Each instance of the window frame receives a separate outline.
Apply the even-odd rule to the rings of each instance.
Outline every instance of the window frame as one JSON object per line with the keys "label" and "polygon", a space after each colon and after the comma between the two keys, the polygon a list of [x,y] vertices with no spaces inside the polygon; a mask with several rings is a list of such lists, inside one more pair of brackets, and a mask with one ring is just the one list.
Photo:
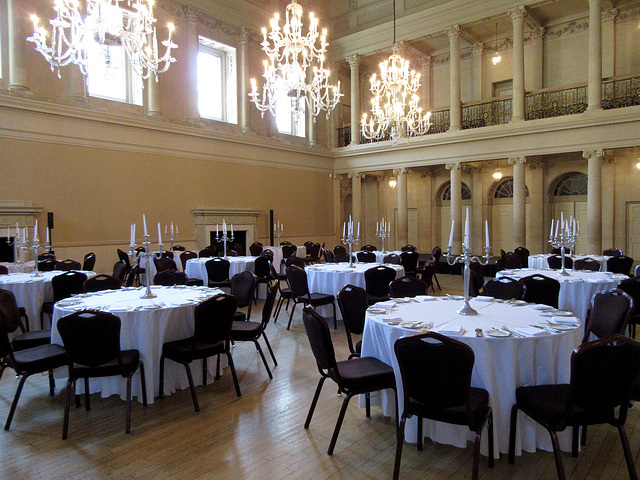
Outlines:
{"label": "window frame", "polygon": [[199,116],[203,119],[233,124],[238,124],[238,91],[237,68],[237,49],[230,45],[219,42],[207,37],[199,36],[198,41],[198,57],[201,53],[214,56],[221,59],[221,70],[220,74],[221,92],[221,117],[211,116],[202,110],[200,101],[201,97],[200,92],[200,75],[198,70],[197,88],[198,96],[198,106]]}

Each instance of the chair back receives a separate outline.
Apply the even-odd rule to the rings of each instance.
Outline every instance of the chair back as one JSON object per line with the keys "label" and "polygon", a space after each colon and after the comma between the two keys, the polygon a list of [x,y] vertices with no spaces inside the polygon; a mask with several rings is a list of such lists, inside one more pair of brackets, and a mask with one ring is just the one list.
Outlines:
{"label": "chair back", "polygon": [[67,271],[77,270],[81,270],[81,266],[80,262],[70,259],[64,259],[66,260],[58,261],[56,262],[55,267],[56,270]]}
{"label": "chair back", "polygon": [[308,296],[309,294],[306,271],[304,269],[294,265],[286,268],[286,272],[287,280],[291,289],[292,294],[294,298]]}
{"label": "chair back", "polygon": [[273,261],[274,257],[274,252],[270,249],[263,249],[263,250],[260,254],[260,256],[267,257],[268,257],[271,262]]}
{"label": "chair back", "polygon": [[235,255],[231,254],[234,256],[244,256],[244,251],[243,247],[239,242],[235,242],[232,247],[231,250],[228,249],[227,254],[228,256],[230,251],[234,252],[235,252]]}
{"label": "chair back", "polygon": [[[342,254],[336,254],[335,257],[335,261],[338,263],[346,263],[350,262],[349,254],[348,253],[344,253]],[[354,262],[358,261],[355,255],[352,255],[351,259]]]}
{"label": "chair back", "polygon": [[216,253],[216,247],[212,245],[206,247],[198,252],[198,257],[201,258],[211,257],[215,257]]}
{"label": "chair back", "polygon": [[498,271],[506,269],[513,269],[522,267],[520,256],[512,252],[505,253],[496,261],[497,269]]}
{"label": "chair back", "polygon": [[182,266],[183,270],[185,270],[186,269],[186,265],[188,260],[198,258],[198,254],[197,252],[189,251],[185,251],[180,254],[180,259]]}
{"label": "chair back", "polygon": [[401,248],[401,252],[411,251],[412,252],[416,252],[417,250],[418,249],[414,246],[410,244],[408,244],[402,247]]}
{"label": "chair back", "polygon": [[[561,249],[558,247],[554,247],[556,248],[552,248],[551,253],[555,255],[560,255],[561,253]],[[569,247],[565,247],[564,250],[565,250],[565,254],[570,254],[571,252],[570,248]]]}
{"label": "chair back", "polygon": [[613,335],[591,342],[583,344],[574,351],[571,358],[571,369],[570,392],[568,402],[568,408],[576,407],[593,411],[598,410],[609,416],[613,416],[613,409],[620,406],[618,417],[624,423],[632,389],[640,371],[640,343],[636,341],[621,335]]}
{"label": "chair back", "polygon": [[578,259],[574,261],[574,269],[577,270],[600,271],[602,266],[599,261],[589,257],[587,257],[582,259]]}
{"label": "chair back", "polygon": [[433,258],[435,259],[436,263],[439,262],[440,258],[442,255],[442,249],[438,246],[437,246],[433,248],[432,253]]}
{"label": "chair back", "polygon": [[382,265],[368,269],[364,274],[366,288],[366,292],[377,297],[383,297],[389,294],[389,286],[396,276],[396,270],[392,268]]}
{"label": "chair back", "polygon": [[479,262],[472,262],[469,267],[471,276],[470,289],[469,294],[472,296],[478,296],[481,290],[484,283],[484,279],[483,275],[482,266]]}
{"label": "chair back", "polygon": [[528,266],[528,258],[530,254],[530,251],[526,248],[521,246],[514,249],[514,253],[520,257],[522,268],[527,268]]}
{"label": "chair back", "polygon": [[287,268],[295,265],[301,268],[305,268],[305,262],[303,258],[298,257],[294,254],[293,254],[288,257],[287,257],[285,261],[285,265]]}
{"label": "chair back", "polygon": [[[11,333],[15,331],[19,328],[23,332],[26,330],[22,323],[20,314],[15,296],[11,290],[0,289],[0,332]],[[0,347],[0,358],[9,351],[3,353]]]}
{"label": "chair back", "polygon": [[69,297],[73,294],[84,293],[84,283],[87,279],[87,277],[84,273],[80,272],[69,271],[53,277],[51,282],[53,291],[54,300],[55,302]]}
{"label": "chair back", "polygon": [[608,256],[619,256],[623,255],[623,254],[622,250],[618,249],[614,247],[614,248],[607,249],[603,251],[603,255]]}
{"label": "chair back", "polygon": [[241,308],[249,306],[253,300],[256,286],[256,278],[254,274],[248,271],[244,271],[234,275],[230,281],[230,291],[231,295],[235,296],[237,300],[237,307]]}
{"label": "chair back", "polygon": [[119,317],[110,313],[90,310],[82,310],[61,318],[56,324],[68,356],[70,365],[78,364],[90,367],[96,367],[112,361],[120,356],[120,338],[121,322]]}
{"label": "chair back", "polygon": [[38,261],[38,268],[40,272],[52,271],[56,269],[57,260],[50,258],[49,259],[41,260]]}
{"label": "chair back", "polygon": [[[94,292],[106,290],[110,290],[121,289],[122,283],[120,279],[114,276],[105,274],[100,274],[93,277],[87,279],[84,283],[84,292]],[[122,262],[118,262],[118,264],[123,265]]]}
{"label": "chair back", "polygon": [[120,280],[120,282],[123,282],[126,272],[126,264],[121,260],[114,264],[112,276]]}
{"label": "chair back", "polygon": [[93,271],[95,264],[96,260],[96,256],[95,253],[91,252],[84,256],[82,268],[83,271]]}
{"label": "chair back", "polygon": [[334,247],[333,252],[336,257],[339,255],[346,254],[347,252],[346,248],[345,247],[341,245],[338,245]]}
{"label": "chair back", "polygon": [[357,258],[359,262],[372,263],[376,262],[376,254],[370,251],[362,251],[357,253]]}
{"label": "chair back", "polygon": [[419,261],[419,254],[414,250],[405,250],[400,255],[401,260],[401,264],[404,268],[406,274],[415,274],[417,269],[418,259]]}
{"label": "chair back", "polygon": [[56,258],[55,254],[50,251],[38,255],[37,258],[39,261],[46,260],[50,259],[55,261],[57,259]]}
{"label": "chair back", "polygon": [[640,314],[640,277],[633,277],[621,281],[617,288],[631,296],[634,302],[634,308],[631,315],[636,315]]}
{"label": "chair back", "polygon": [[325,319],[312,308],[308,306],[303,309],[303,321],[308,339],[319,370],[327,370],[332,369],[337,375],[338,371],[334,348],[332,343],[330,331]]}
{"label": "chair back", "polygon": [[215,257],[205,263],[205,267],[207,271],[209,281],[217,282],[221,282],[225,281],[229,279],[230,263],[228,260],[219,257]]}
{"label": "chair back", "polygon": [[5,275],[9,273],[9,271],[8,267],[4,265],[0,265],[0,275]]}
{"label": "chair back", "polygon": [[158,259],[154,255],[153,260],[157,272],[161,272],[165,270],[177,270],[176,262],[172,259],[164,256]]}
{"label": "chair back", "polygon": [[312,259],[319,259],[320,255],[321,246],[320,243],[313,243],[309,250],[309,257]]}
{"label": "chair back", "polygon": [[368,245],[364,245],[361,249],[363,251],[368,251],[370,252],[379,250],[377,248],[377,247],[370,244],[366,244]]}
{"label": "chair back", "polygon": [[174,252],[177,251],[182,252],[186,251],[186,248],[184,246],[180,245],[174,245],[172,248],[172,249]]}
{"label": "chair back", "polygon": [[[558,269],[562,268],[562,259],[560,255],[553,255],[549,257],[548,256],[547,261],[549,268]],[[573,259],[565,255],[565,268],[573,268]]]}
{"label": "chair back", "polygon": [[608,291],[596,292],[593,296],[591,302],[591,306],[586,323],[583,341],[588,341],[590,334],[593,334],[599,338],[615,334],[623,334],[634,306],[634,302],[631,296],[619,289],[613,289]]}
{"label": "chair back", "polygon": [[249,247],[249,249],[251,256],[257,256],[261,254],[263,250],[263,244],[259,242],[253,242]]}
{"label": "chair back", "polygon": [[308,255],[310,255],[312,246],[314,245],[314,242],[310,241],[307,241],[303,243],[304,248],[305,247],[307,256]]}
{"label": "chair back", "polygon": [[621,256],[616,256],[608,260],[607,265],[607,271],[615,273],[619,273],[629,275],[634,259],[630,257],[623,255],[619,255]]}
{"label": "chair back", "polygon": [[140,281],[140,276],[144,274],[146,274],[146,272],[144,268],[140,267],[140,265],[135,265],[131,270],[131,271],[127,278],[125,287],[131,287],[136,280]]}
{"label": "chair back", "polygon": [[340,290],[337,297],[338,305],[344,321],[345,327],[350,337],[351,333],[359,335],[363,333],[364,329],[366,312],[368,305],[367,295],[365,290],[360,287],[354,285],[348,284]]}
{"label": "chair back", "polygon": [[117,254],[119,259],[125,263],[126,267],[131,268],[131,264],[129,259],[129,255],[125,252],[120,249],[117,249]]}
{"label": "chair back", "polygon": [[273,309],[278,291],[277,281],[271,281],[268,285],[267,297],[263,306],[261,320],[261,329],[263,332],[266,328],[272,315]]}
{"label": "chair back", "polygon": [[558,300],[560,288],[560,283],[556,280],[543,275],[535,274],[520,279],[526,288],[523,300],[532,303],[544,304],[558,309]]}
{"label": "chair back", "polygon": [[295,255],[297,252],[297,246],[289,243],[282,246],[283,259],[284,258],[288,258],[292,255]]}
{"label": "chair back", "polygon": [[195,316],[194,343],[194,348],[198,343],[212,345],[226,340],[229,336],[232,326],[237,305],[237,300],[235,296],[225,294],[221,294],[204,301],[196,306],[194,312]]}
{"label": "chair back", "polygon": [[497,299],[507,300],[516,299],[521,299],[525,296],[526,286],[521,281],[508,277],[498,277],[500,278],[490,279],[485,282],[482,288],[482,294],[493,297]]}
{"label": "chair back", "polygon": [[394,343],[395,353],[401,375],[404,394],[405,410],[410,411],[408,407],[413,400],[425,405],[430,409],[439,410],[454,407],[466,406],[470,426],[474,425],[470,404],[471,378],[475,357],[472,349],[465,344],[456,340],[434,332],[428,332],[401,338]]}
{"label": "chair back", "polygon": [[162,255],[163,258],[167,258],[173,260],[174,260],[175,256],[174,252],[172,251],[163,250]]}
{"label": "chair back", "polygon": [[400,265],[401,264],[401,260],[399,255],[395,254],[388,254],[390,255],[386,255],[383,259],[383,263],[394,264]]}
{"label": "chair back", "polygon": [[186,285],[187,283],[187,277],[185,273],[175,269],[170,268],[165,270],[159,271],[154,277],[154,284],[163,286]]}
{"label": "chair back", "polygon": [[428,287],[433,287],[433,279],[436,272],[437,264],[435,258],[431,258],[426,261],[423,267],[422,274],[422,280],[426,283]]}
{"label": "chair back", "polygon": [[395,298],[410,297],[414,297],[417,295],[426,295],[428,291],[429,285],[424,281],[412,276],[404,276],[392,281],[389,287],[390,297]]}
{"label": "chair back", "polygon": [[324,258],[326,263],[334,263],[335,261],[335,257],[333,251],[328,249],[325,249],[323,253]]}
{"label": "chair back", "polygon": [[266,278],[271,275],[270,268],[271,259],[267,256],[260,255],[256,259],[254,263],[254,273],[256,277],[262,278]]}

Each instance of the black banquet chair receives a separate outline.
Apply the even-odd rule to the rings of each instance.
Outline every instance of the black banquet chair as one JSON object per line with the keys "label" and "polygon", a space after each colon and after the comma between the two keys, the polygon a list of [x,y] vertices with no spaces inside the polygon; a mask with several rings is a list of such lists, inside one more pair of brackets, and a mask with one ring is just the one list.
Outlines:
{"label": "black banquet chair", "polygon": [[357,258],[359,262],[368,263],[372,263],[376,262],[376,254],[371,251],[361,251],[356,254]]}
{"label": "black banquet chair", "polygon": [[[563,384],[524,386],[516,389],[516,403],[512,406],[508,460],[512,465],[515,460],[515,441],[518,419],[518,412],[522,411],[528,418],[538,423],[548,431],[552,442],[558,479],[562,480],[566,478],[556,432],[564,431],[568,427],[609,423],[618,429],[630,478],[638,479],[625,427],[631,392],[640,371],[640,343],[620,335],[614,335],[581,345],[572,353],[570,384]],[[574,456],[577,456],[577,436],[574,435]]]}
{"label": "black banquet chair", "polygon": [[[51,330],[38,330],[30,331],[25,326],[22,320],[24,318],[28,322],[26,315],[17,305],[16,298],[12,291],[0,289],[0,316],[4,323],[4,327],[8,334],[14,334],[11,343],[13,350],[22,350],[43,345],[50,343],[51,335]],[[2,375],[2,371],[0,371],[0,378]],[[15,334],[19,330],[20,333]]]}
{"label": "black banquet chair", "polygon": [[[247,270],[234,275],[230,281],[230,294],[236,297],[237,303],[237,307],[234,317],[234,321],[242,321],[250,319],[253,299],[257,284],[255,275]],[[247,308],[247,312],[242,312],[237,310],[239,308]]]}
{"label": "black banquet chair", "polygon": [[133,375],[139,370],[140,374],[143,405],[147,406],[147,398],[144,368],[138,349],[121,350],[120,341],[121,322],[119,317],[110,313],[90,310],[84,310],[62,317],[56,324],[67,353],[68,369],[68,379],[64,415],[62,439],[67,439],[71,400],[75,395],[77,408],[79,404],[79,396],[75,394],[76,382],[80,379],[84,379],[85,401],[86,412],[90,410],[89,378],[120,376],[126,379],[126,422],[125,433],[130,433],[132,384]]}
{"label": "black banquet chair", "polygon": [[[121,289],[122,283],[120,279],[112,275],[100,274],[85,280],[83,287],[84,291],[88,293],[101,291],[108,290],[112,290]],[[120,261],[119,263],[123,265]]]}
{"label": "black banquet chair", "polygon": [[92,271],[94,268],[96,260],[96,256],[95,253],[91,252],[84,256],[82,268],[83,271]]}
{"label": "black banquet chair", "polygon": [[609,259],[607,262],[607,271],[617,273],[628,275],[630,274],[630,271],[634,261],[633,257],[629,257],[624,255],[620,255]]}
{"label": "black banquet chair", "polygon": [[534,274],[520,279],[526,288],[523,300],[527,302],[547,305],[558,309],[558,300],[560,288],[560,283],[555,279],[538,274]]}
{"label": "black banquet chair", "polygon": [[[315,358],[320,378],[303,428],[308,429],[325,380],[329,378],[336,382],[340,391],[346,393],[330,443],[327,453],[332,456],[350,399],[355,395],[366,394],[366,416],[370,418],[370,404],[369,393],[385,389],[392,389],[396,392],[396,382],[392,367],[373,357],[363,357],[342,361],[337,361],[328,325],[322,316],[310,307],[305,307],[303,311],[303,321],[313,354]],[[396,397],[396,412],[397,410],[397,394]]]}
{"label": "black banquet chair", "polygon": [[[560,255],[553,255],[548,257],[547,261],[549,268],[556,269],[562,269],[562,260]],[[565,255],[565,268],[569,269],[573,267],[573,259]]]}
{"label": "black banquet chair", "polygon": [[428,292],[429,285],[424,281],[415,277],[409,276],[403,276],[391,282],[389,287],[390,297],[395,298],[414,297],[418,295],[426,295]]}
{"label": "black banquet chair", "polygon": [[230,287],[229,271],[230,271],[230,261],[219,257],[215,257],[204,264],[208,275],[208,287]]}
{"label": "black banquet chair", "polygon": [[296,305],[302,302],[304,306],[310,305],[315,308],[326,305],[332,304],[334,320],[334,329],[337,329],[337,320],[335,300],[334,295],[314,292],[310,292],[308,288],[307,274],[305,270],[296,266],[292,266],[287,268],[286,272],[287,276],[287,281],[291,289],[292,297],[294,303],[291,310],[287,327],[289,331]]}
{"label": "black banquet chair", "polygon": [[383,301],[389,300],[389,285],[396,277],[396,270],[390,267],[382,265],[370,268],[364,272],[365,284],[365,289],[367,293],[368,299],[370,305]]}
{"label": "black banquet chair", "polygon": [[44,302],[41,309],[40,315],[41,329],[44,329],[44,315],[46,314],[51,317],[53,313],[54,304],[59,301],[70,297],[74,294],[84,293],[84,283],[87,279],[87,275],[81,272],[72,271],[68,271],[53,277],[51,281],[54,299],[53,302]]}
{"label": "black banquet chair", "polygon": [[360,357],[361,351],[361,340],[354,344],[352,335],[362,335],[364,330],[366,311],[369,307],[366,291],[362,288],[354,285],[348,284],[340,290],[337,297],[338,305],[342,315],[345,327],[350,352],[349,359],[356,357]]}
{"label": "black banquet chair", "polygon": [[[179,340],[168,342],[163,345],[160,363],[160,376],[159,397],[164,397],[164,368],[165,358],[181,364],[185,367],[195,411],[199,413],[200,409],[189,364],[195,360],[202,360],[203,385],[206,385],[207,358],[221,354],[227,356],[232,375],[237,396],[241,397],[241,393],[230,349],[230,342],[229,338],[234,318],[237,302],[234,296],[221,294],[204,301],[196,306],[194,311],[195,321],[193,336]],[[219,378],[219,357],[216,378]]]}
{"label": "black banquet chair", "polygon": [[612,290],[596,292],[592,297],[591,304],[585,324],[585,330],[583,339],[583,343],[590,341],[591,335],[600,338],[615,334],[624,334],[630,317],[634,307],[634,301],[632,297],[620,289],[610,289]]}
{"label": "black banquet chair", "polygon": [[155,274],[154,279],[154,284],[164,286],[187,285],[187,278],[185,273],[175,269],[166,269],[159,272]]}
{"label": "black banquet chair", "polygon": [[574,270],[600,271],[602,266],[599,261],[589,257],[587,257],[582,259],[578,259],[574,261]]}
{"label": "black banquet chair", "polygon": [[493,442],[493,419],[488,392],[484,389],[471,387],[471,379],[475,358],[473,351],[469,346],[456,340],[434,332],[427,332],[421,334],[403,337],[397,340],[394,345],[395,353],[402,379],[404,403],[397,430],[397,442],[394,472],[393,478],[398,480],[406,419],[417,415],[418,435],[417,449],[422,451],[422,420],[427,419],[466,426],[475,433],[472,479],[477,480],[479,467],[481,434],[486,424],[488,430],[489,466],[493,467],[494,461]]}
{"label": "black banquet chair", "polygon": [[64,271],[81,270],[82,265],[77,261],[70,259],[65,260],[57,261],[55,265],[56,270]]}
{"label": "black banquet chair", "polygon": [[401,265],[403,266],[405,271],[405,275],[413,276],[417,276],[417,267],[419,258],[419,254],[414,250],[405,250],[400,255],[401,261]]}
{"label": "black banquet chair", "polygon": [[527,287],[519,280],[508,277],[499,277],[494,279],[490,279],[485,282],[482,288],[482,295],[490,296],[497,299],[506,300],[516,299],[518,300],[523,299]]}

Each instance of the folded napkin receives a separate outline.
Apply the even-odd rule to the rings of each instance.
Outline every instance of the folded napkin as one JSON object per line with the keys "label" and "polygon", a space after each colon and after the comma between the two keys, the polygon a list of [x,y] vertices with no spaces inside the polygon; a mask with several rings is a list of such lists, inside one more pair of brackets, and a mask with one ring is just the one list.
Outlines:
{"label": "folded napkin", "polygon": [[392,308],[396,306],[396,302],[393,300],[387,300],[389,301],[378,302],[374,304],[377,307],[388,308]]}
{"label": "folded napkin", "polygon": [[572,325],[579,325],[579,320],[575,317],[557,316],[553,316],[551,320],[552,324],[553,323]]}
{"label": "folded napkin", "polygon": [[401,322],[403,321],[401,317],[395,316],[384,316],[380,319],[385,323],[394,322]]}
{"label": "folded napkin", "polygon": [[440,297],[425,295],[416,295],[415,298],[416,300],[421,301],[431,301],[436,300]]}
{"label": "folded napkin", "polygon": [[478,295],[480,296],[476,296],[475,299],[476,301],[485,302],[489,302],[494,300],[494,297],[488,296],[484,296]]}
{"label": "folded napkin", "polygon": [[542,330],[537,328],[531,327],[519,327],[514,329],[515,332],[522,335],[527,336],[543,336],[548,334],[550,333],[546,330]]}
{"label": "folded napkin", "polygon": [[449,326],[444,326],[438,329],[437,332],[443,335],[448,336],[463,335],[463,330],[462,326],[458,326],[453,325]]}

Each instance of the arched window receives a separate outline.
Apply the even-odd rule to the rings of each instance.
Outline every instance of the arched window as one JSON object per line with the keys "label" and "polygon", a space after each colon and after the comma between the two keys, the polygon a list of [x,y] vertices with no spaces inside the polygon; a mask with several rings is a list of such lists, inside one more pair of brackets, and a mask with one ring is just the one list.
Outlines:
{"label": "arched window", "polygon": [[[494,198],[498,198],[502,199],[507,198],[513,198],[513,178],[507,178],[500,183],[497,187],[495,191]],[[529,193],[528,189],[525,185],[525,196],[528,197]]]}
{"label": "arched window", "polygon": [[[461,186],[462,200],[471,200],[472,196],[470,188],[462,181]],[[450,181],[444,190],[442,198],[443,201],[451,201],[451,186]]]}
{"label": "arched window", "polygon": [[588,179],[586,174],[574,172],[567,175],[560,179],[554,190],[554,196],[564,196],[587,195]]}

